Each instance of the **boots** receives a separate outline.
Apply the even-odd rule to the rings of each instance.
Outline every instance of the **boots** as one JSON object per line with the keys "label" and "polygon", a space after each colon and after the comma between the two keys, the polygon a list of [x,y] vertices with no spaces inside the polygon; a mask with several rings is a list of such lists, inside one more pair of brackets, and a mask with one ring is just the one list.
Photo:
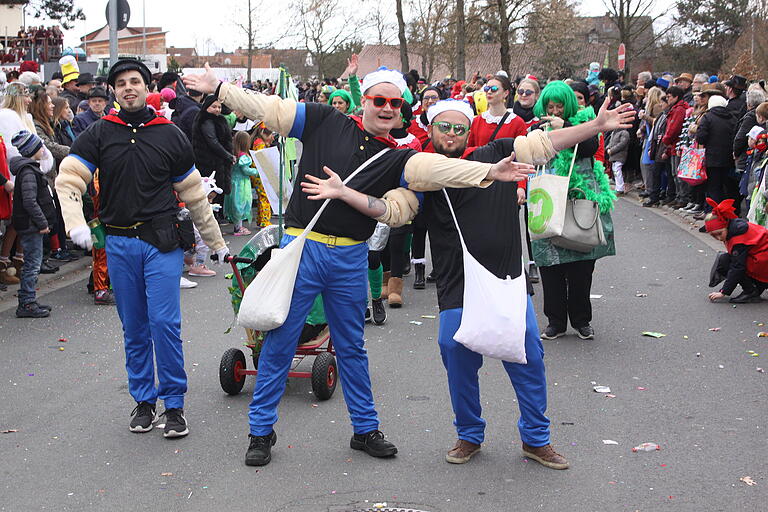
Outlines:
{"label": "boots", "polygon": [[383,273],[383,277],[381,293],[380,297],[385,298],[389,297],[388,296],[388,287],[389,281],[391,277],[391,273],[390,271],[386,271]]}
{"label": "boots", "polygon": [[388,280],[388,303],[391,308],[398,308],[402,307],[403,302],[402,298],[403,288],[403,282],[402,278],[397,278],[393,277]]}
{"label": "boots", "polygon": [[7,285],[12,285],[19,284],[20,280],[15,274],[15,269],[8,273],[9,268],[14,268],[10,261],[0,261],[0,283]]}
{"label": "boots", "polygon": [[425,289],[425,263],[415,263],[414,265],[415,273],[415,277],[413,285],[413,288],[419,290]]}

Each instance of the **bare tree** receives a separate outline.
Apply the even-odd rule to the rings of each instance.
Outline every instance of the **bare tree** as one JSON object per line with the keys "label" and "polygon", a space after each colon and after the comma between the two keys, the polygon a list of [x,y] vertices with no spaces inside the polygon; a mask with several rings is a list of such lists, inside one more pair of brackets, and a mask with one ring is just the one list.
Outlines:
{"label": "bare tree", "polygon": [[674,23],[657,33],[653,32],[653,24],[667,13],[663,10],[654,15],[655,0],[602,0],[607,11],[607,15],[617,27],[619,43],[624,43],[626,54],[625,60],[626,64],[625,71],[626,76],[630,76],[630,66],[633,57],[640,55],[653,47],[658,39],[674,28]]}
{"label": "bare tree", "polygon": [[350,29],[350,25],[360,28],[359,24],[345,16],[346,10],[341,8],[338,0],[296,0],[293,5],[297,16],[298,27],[305,46],[318,68],[318,75],[323,77],[328,68],[330,56],[338,52],[355,39],[356,31]]}
{"label": "bare tree", "polygon": [[410,0],[411,20],[408,25],[408,42],[412,52],[420,57],[421,63],[420,75],[431,79],[440,58],[450,57],[453,53],[446,49],[446,28],[451,21],[452,7],[450,0]]}
{"label": "bare tree", "polygon": [[403,72],[407,72],[410,69],[405,24],[403,13],[402,0],[396,0],[396,12],[398,24],[398,35],[400,51],[401,68]]}
{"label": "bare tree", "polygon": [[487,11],[488,15],[485,22],[494,38],[500,43],[500,54],[501,68],[509,74],[511,63],[511,45],[517,40],[518,30],[522,29],[522,25],[531,10],[531,2],[528,0],[487,0]]}
{"label": "bare tree", "polygon": [[391,37],[394,30],[394,26],[387,14],[387,6],[377,0],[373,0],[374,5],[370,13],[370,22],[376,38],[377,44],[382,45],[391,43]]}
{"label": "bare tree", "polygon": [[464,0],[456,0],[456,6],[454,16],[456,23],[456,76],[457,80],[464,80],[466,76],[466,22],[465,15]]}
{"label": "bare tree", "polygon": [[574,71],[574,66],[581,63],[577,62],[578,56],[578,50],[576,44],[576,34],[573,28],[576,22],[575,5],[568,0],[533,0],[533,9],[527,19],[525,31],[525,42],[531,50],[537,52],[532,71],[542,78],[553,78],[562,79],[572,76]]}
{"label": "bare tree", "polygon": [[234,23],[245,35],[247,39],[247,81],[251,83],[252,58],[255,45],[255,34],[254,21],[256,14],[260,9],[261,5],[261,1],[247,0],[247,5],[245,15],[245,19],[243,22],[243,13],[237,13]]}

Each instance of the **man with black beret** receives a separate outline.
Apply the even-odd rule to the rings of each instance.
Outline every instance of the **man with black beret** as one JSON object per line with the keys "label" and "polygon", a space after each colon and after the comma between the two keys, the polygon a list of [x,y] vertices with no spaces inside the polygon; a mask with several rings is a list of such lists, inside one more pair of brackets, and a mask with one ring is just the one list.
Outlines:
{"label": "man with black beret", "polygon": [[[204,241],[222,260],[228,251],[204,192],[189,141],[173,123],[155,114],[146,104],[150,72],[143,63],[132,59],[119,60],[110,70],[108,81],[121,108],[117,115],[107,115],[90,125],[75,141],[68,156],[62,161],[56,184],[67,232],[75,243],[86,248],[91,248],[91,233],[83,217],[81,197],[97,168],[99,172],[100,220],[106,231],[106,249],[109,273],[123,329],[130,395],[137,401],[129,428],[135,433],[150,432],[157,418],[155,401],[162,399],[165,405],[164,437],[179,437],[189,434],[183,409],[187,383],[182,351],[179,285],[183,263],[182,244],[188,240],[180,235],[179,207],[174,191],[185,204]],[[155,386],[155,371],[160,386]]]}

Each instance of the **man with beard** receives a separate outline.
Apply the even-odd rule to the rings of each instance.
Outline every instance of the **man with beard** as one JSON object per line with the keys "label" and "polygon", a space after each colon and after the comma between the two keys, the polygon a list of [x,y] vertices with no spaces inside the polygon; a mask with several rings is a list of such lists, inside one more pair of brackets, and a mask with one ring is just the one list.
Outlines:
{"label": "man with beard", "polygon": [[[482,356],[466,348],[453,338],[462,320],[464,278],[461,245],[444,194],[440,190],[426,193],[424,204],[437,278],[437,288],[440,311],[439,345],[446,370],[458,437],[456,444],[446,455],[447,462],[459,464],[468,462],[480,450],[484,437],[485,421],[481,418],[478,372],[483,362]],[[470,253],[486,268],[499,278],[520,276],[522,256],[517,200],[517,183],[497,181],[484,188],[446,188]],[[527,302],[525,343],[527,364],[503,363],[517,394],[521,415],[518,425],[522,441],[522,455],[553,469],[566,469],[569,463],[550,445],[549,420],[545,415],[547,394],[542,345],[531,297]],[[497,140],[478,148],[466,148],[473,115],[470,106],[461,101],[443,100],[429,109],[429,134],[435,151],[450,158],[490,163],[508,160],[515,149],[521,159],[537,163],[541,162],[525,152],[524,137]],[[594,121],[549,133],[555,148],[570,147],[601,132],[630,126],[634,113],[625,106],[608,112],[606,103]],[[377,215],[376,200],[345,187],[336,174],[327,169],[330,179],[324,181],[309,175],[301,188],[314,199],[333,198],[341,199],[367,215]]]}

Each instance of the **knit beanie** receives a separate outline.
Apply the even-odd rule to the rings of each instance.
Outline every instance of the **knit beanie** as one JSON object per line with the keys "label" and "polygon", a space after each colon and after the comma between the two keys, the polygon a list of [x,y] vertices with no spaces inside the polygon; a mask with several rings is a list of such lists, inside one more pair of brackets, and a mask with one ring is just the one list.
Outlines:
{"label": "knit beanie", "polygon": [[40,137],[26,130],[21,130],[12,137],[12,145],[15,146],[23,157],[30,158],[36,154],[42,147],[43,143]]}

